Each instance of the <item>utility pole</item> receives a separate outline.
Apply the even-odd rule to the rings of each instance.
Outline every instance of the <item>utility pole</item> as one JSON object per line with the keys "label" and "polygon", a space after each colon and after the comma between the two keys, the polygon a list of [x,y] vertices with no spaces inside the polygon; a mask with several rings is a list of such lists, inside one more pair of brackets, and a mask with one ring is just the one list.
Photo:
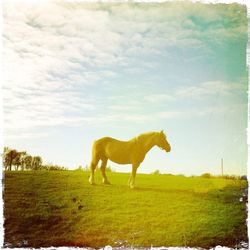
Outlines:
{"label": "utility pole", "polygon": [[223,174],[223,158],[221,158],[221,174],[223,177],[224,172]]}

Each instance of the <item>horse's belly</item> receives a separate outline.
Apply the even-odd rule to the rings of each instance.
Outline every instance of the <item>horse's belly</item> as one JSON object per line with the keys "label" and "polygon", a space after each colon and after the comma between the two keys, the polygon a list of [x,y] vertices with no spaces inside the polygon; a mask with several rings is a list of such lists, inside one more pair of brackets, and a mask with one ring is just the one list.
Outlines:
{"label": "horse's belly", "polygon": [[131,153],[126,146],[127,145],[113,145],[111,144],[107,146],[106,151],[106,155],[108,159],[116,163],[121,164],[130,164],[131,162]]}
{"label": "horse's belly", "polygon": [[125,158],[121,157],[108,156],[110,157],[108,157],[109,159],[110,160],[115,163],[122,164],[130,164],[131,163],[130,159]]}

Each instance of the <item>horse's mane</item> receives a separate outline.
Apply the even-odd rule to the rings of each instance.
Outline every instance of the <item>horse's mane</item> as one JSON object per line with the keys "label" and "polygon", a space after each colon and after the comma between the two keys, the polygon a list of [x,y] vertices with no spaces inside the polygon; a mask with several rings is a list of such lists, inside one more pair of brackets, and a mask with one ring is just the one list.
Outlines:
{"label": "horse's mane", "polygon": [[152,135],[158,134],[158,132],[145,132],[147,133],[143,133],[136,137],[140,138],[147,137],[148,137]]}
{"label": "horse's mane", "polygon": [[131,139],[130,141],[136,141],[146,138],[150,137],[154,135],[158,134],[158,132],[147,132],[143,133]]}
{"label": "horse's mane", "polygon": [[157,134],[160,134],[157,132],[145,132],[147,133],[143,133],[136,137],[134,138],[139,141],[143,141],[144,139],[149,138]]}

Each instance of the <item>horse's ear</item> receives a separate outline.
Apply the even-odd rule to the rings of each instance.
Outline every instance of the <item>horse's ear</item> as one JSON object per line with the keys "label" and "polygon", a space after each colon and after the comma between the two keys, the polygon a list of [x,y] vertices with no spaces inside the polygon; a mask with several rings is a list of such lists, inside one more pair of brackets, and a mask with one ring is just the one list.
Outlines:
{"label": "horse's ear", "polygon": [[164,134],[164,130],[160,130],[162,131],[159,133]]}

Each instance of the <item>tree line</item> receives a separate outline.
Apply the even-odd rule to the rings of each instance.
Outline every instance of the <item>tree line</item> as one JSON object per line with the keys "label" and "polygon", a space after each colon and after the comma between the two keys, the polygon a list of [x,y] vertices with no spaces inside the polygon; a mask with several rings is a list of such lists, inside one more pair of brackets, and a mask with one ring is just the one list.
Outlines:
{"label": "tree line", "polygon": [[43,164],[43,161],[41,156],[33,156],[29,155],[26,151],[17,151],[16,149],[12,149],[8,147],[4,147],[3,156],[3,163],[4,169],[7,171],[16,170],[14,171],[23,170],[66,170],[66,168],[65,167],[51,164]]}

